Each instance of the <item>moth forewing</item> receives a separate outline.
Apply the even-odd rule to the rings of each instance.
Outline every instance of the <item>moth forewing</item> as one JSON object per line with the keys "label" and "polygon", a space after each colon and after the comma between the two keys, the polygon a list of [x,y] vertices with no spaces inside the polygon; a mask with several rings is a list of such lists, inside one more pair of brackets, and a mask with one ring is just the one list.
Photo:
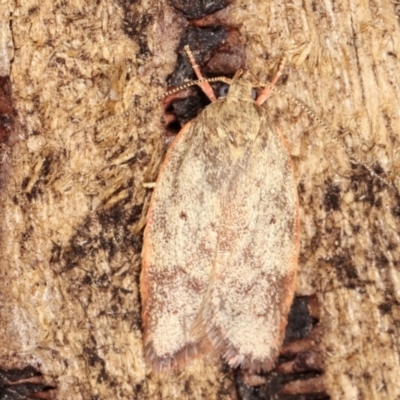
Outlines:
{"label": "moth forewing", "polygon": [[[177,137],[169,150],[161,170],[149,209],[147,225],[145,230],[143,252],[143,265],[141,283],[143,314],[144,339],[146,351],[154,366],[159,369],[161,364],[176,365],[179,360],[196,352],[197,343],[190,336],[190,321],[195,319],[208,281],[209,272],[204,269],[211,264],[211,231],[206,234],[205,221],[196,214],[210,214],[207,204],[214,204],[214,199],[204,199],[202,209],[196,208],[197,198],[202,195],[201,187],[203,180],[202,172],[187,160],[197,150],[189,138],[195,139],[192,127],[194,123],[189,123]],[[200,254],[194,243],[204,250]],[[189,236],[191,231],[195,231],[194,237]]]}

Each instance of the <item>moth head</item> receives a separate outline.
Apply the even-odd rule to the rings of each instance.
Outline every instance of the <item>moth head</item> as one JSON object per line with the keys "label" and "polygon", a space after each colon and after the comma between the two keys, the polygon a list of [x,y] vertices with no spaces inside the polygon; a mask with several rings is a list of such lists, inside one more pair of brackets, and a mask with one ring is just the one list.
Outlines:
{"label": "moth head", "polygon": [[254,88],[260,85],[256,77],[249,71],[238,70],[232,79],[229,90],[227,96],[231,98],[235,98],[243,100],[246,99],[253,100],[258,96]]}

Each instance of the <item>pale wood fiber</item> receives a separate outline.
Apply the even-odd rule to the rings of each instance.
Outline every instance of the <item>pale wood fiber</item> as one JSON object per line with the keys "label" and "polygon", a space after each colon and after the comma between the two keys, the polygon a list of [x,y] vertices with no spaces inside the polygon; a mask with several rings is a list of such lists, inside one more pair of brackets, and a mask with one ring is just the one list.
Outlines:
{"label": "pale wood fiber", "polygon": [[[197,362],[182,376],[150,377],[143,363],[139,319],[138,278],[140,266],[140,232],[145,220],[139,210],[148,194],[141,183],[154,179],[161,156],[161,106],[136,112],[122,124],[113,123],[95,131],[77,131],[76,120],[86,126],[106,116],[125,110],[134,99],[148,100],[165,91],[165,79],[174,66],[179,35],[185,24],[165,3],[142,1],[133,12],[139,22],[148,17],[132,41],[122,33],[122,10],[112,1],[60,3],[45,1],[1,2],[2,17],[11,9],[14,58],[11,67],[14,96],[21,122],[20,141],[15,145],[8,161],[11,171],[7,187],[2,193],[2,214],[0,312],[0,360],[3,367],[34,365],[58,388],[58,398],[131,398],[195,399],[232,398],[229,378],[217,367],[204,367]],[[361,168],[352,169],[347,152],[296,105],[288,105],[285,99],[276,95],[266,103],[272,118],[287,136],[295,163],[301,206],[301,254],[297,287],[298,293],[317,293],[322,307],[323,348],[325,355],[327,388],[333,399],[400,399],[399,330],[399,198]],[[241,0],[224,11],[232,25],[239,27],[246,49],[248,69],[265,78],[285,51],[289,59],[285,91],[307,103],[334,128],[351,129],[339,140],[367,164],[379,163],[387,178],[399,187],[399,132],[400,32],[394,3],[375,1],[251,1]],[[139,52],[144,41],[150,47],[147,56]]]}

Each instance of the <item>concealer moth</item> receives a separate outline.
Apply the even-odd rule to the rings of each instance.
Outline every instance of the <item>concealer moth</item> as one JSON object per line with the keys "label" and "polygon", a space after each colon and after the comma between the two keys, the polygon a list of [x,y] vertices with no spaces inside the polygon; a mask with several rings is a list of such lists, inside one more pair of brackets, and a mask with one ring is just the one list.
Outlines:
{"label": "concealer moth", "polygon": [[257,84],[250,73],[239,71],[231,81],[227,97],[216,100],[210,85],[204,81],[189,49],[188,54],[203,90],[212,102],[204,111],[181,130],[168,151],[161,168],[151,200],[147,218],[142,255],[141,289],[143,334],[146,358],[156,372],[182,366],[200,353],[222,357],[231,367],[240,367],[254,372],[273,368],[283,340],[290,306],[293,298],[299,249],[299,224],[297,191],[290,157],[283,137],[271,124],[266,109],[261,106],[281,74],[283,62],[271,83],[264,89],[256,100],[252,100],[252,87]]}

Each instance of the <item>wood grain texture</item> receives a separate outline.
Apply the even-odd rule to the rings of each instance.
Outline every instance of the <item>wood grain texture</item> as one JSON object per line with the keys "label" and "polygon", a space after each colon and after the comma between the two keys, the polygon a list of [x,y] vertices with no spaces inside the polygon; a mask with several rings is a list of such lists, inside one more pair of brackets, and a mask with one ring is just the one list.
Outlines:
{"label": "wood grain texture", "polygon": [[[35,366],[58,388],[58,398],[118,398],[209,399],[233,398],[230,378],[219,366],[211,367],[195,364],[181,376],[156,377],[147,373],[142,354],[138,285],[142,229],[144,225],[143,203],[149,200],[141,182],[154,181],[161,158],[161,107],[133,114],[129,119],[94,130],[76,132],[76,119],[85,125],[122,111],[139,98],[148,100],[164,91],[166,76],[174,69],[176,45],[185,22],[165,4],[150,0],[131,6],[127,15],[130,38],[124,34],[123,10],[111,1],[98,2],[74,1],[72,5],[48,0],[40,2],[1,3],[1,8],[12,12],[12,35],[15,50],[11,70],[14,97],[22,127],[8,162],[11,170],[7,188],[1,194],[2,221],[0,286],[0,336],[4,338],[0,353],[2,367]],[[297,291],[302,294],[317,293],[322,309],[323,347],[325,351],[325,381],[332,399],[399,398],[399,361],[399,229],[399,197],[361,167],[350,163],[349,155],[301,109],[275,94],[266,104],[273,122],[287,137],[293,159],[300,200],[301,246]],[[281,88],[311,106],[337,133],[339,142],[399,188],[399,137],[400,33],[396,5],[391,2],[343,0],[334,2],[242,0],[219,12],[219,18],[238,28],[246,48],[246,67],[265,80],[284,52],[288,55],[287,78]]]}

